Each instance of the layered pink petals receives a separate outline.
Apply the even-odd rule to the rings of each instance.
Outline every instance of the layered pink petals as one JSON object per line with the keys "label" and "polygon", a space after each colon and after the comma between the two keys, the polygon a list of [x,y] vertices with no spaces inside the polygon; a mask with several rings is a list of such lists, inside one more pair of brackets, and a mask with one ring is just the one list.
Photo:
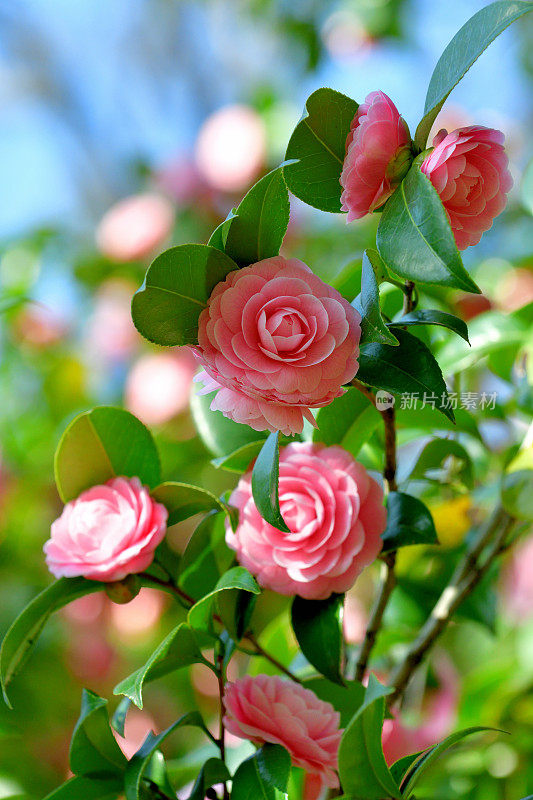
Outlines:
{"label": "layered pink petals", "polygon": [[156,548],[165,536],[168,513],[166,508],[152,499],[148,491],[137,478],[118,477],[83,492],[77,499],[66,504],[60,517],[51,526],[51,537],[44,546],[48,568],[57,578],[79,576],[107,582],[121,580],[130,574],[141,572],[151,564]]}
{"label": "layered pink petals", "polygon": [[421,170],[426,174],[437,191],[445,208],[459,249],[463,250],[479,242],[482,234],[491,227],[494,218],[504,210],[506,203],[506,195],[512,187],[512,179],[507,167],[508,161],[504,148],[504,135],[499,131],[479,126],[472,126],[458,129],[448,134],[444,129],[435,136],[433,143],[434,148],[421,164]]}
{"label": "layered pink petals", "polygon": [[374,91],[367,96],[364,103],[360,105],[351,125],[351,129],[346,141],[346,154],[340,180],[343,190],[341,197],[342,210],[348,212],[347,222],[358,219],[381,206],[392,193],[407,170],[411,159],[410,148],[411,141],[408,127],[389,97],[380,91]]}
{"label": "layered pink petals", "polygon": [[278,530],[263,520],[254,503],[251,488],[251,470],[242,477],[229,502],[239,509],[239,524],[235,533],[227,526],[226,543],[236,551],[239,562],[255,575],[262,586],[284,595],[299,595],[308,599],[325,599],[333,593],[341,593],[348,590],[365,567],[374,561],[382,547],[381,535],[386,523],[382,489],[368,474],[365,468],[354,460],[348,452],[340,448],[307,443],[293,443],[280,450],[279,499],[281,513],[291,532],[287,533]]}
{"label": "layered pink petals", "polygon": [[249,740],[257,744],[272,743],[279,744],[286,748],[290,754],[293,765],[302,768],[308,773],[320,776],[327,786],[336,788],[339,784],[336,772],[339,745],[343,731],[339,728],[340,716],[330,703],[322,701],[310,690],[276,676],[259,675],[255,677],[247,676],[233,683],[226,684],[224,699],[225,714],[224,723],[227,730],[235,736]]}
{"label": "layered pink petals", "polygon": [[230,273],[213,291],[207,307],[199,316],[199,346],[194,350],[208,377],[206,391],[219,390],[212,406],[238,422],[244,422],[257,430],[279,430],[288,435],[301,432],[304,418],[312,419],[309,409],[326,405],[343,392],[342,385],[352,379],[357,372],[360,334],[360,315],[338,292],[315,276],[302,261],[277,256]]}

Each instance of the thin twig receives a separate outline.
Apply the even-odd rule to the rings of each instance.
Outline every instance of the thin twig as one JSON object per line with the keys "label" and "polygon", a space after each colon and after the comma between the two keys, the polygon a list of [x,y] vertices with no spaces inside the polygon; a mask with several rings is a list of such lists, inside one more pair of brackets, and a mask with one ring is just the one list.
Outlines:
{"label": "thin twig", "polygon": [[[431,614],[391,677],[390,684],[396,690],[390,697],[391,705],[397,702],[402,696],[414,672],[435,641],[446,628],[455,611],[479,583],[490,567],[495,559],[505,548],[505,541],[516,520],[505,512],[498,509],[479,538],[462,560],[449,583],[444,589]],[[481,555],[486,548],[485,558],[481,562]],[[477,553],[476,558],[472,561],[472,553]]]}
{"label": "thin twig", "polygon": [[256,650],[256,654],[263,656],[265,658],[278,669],[290,678],[297,683],[301,684],[303,682],[272,655],[266,651],[264,649],[258,642],[254,635],[251,632],[246,634],[244,638],[252,644]]}
{"label": "thin twig", "polygon": [[366,632],[364,640],[362,644],[356,666],[355,676],[355,680],[362,681],[368,664],[369,658],[376,641],[377,635],[381,626],[385,610],[396,582],[394,570],[396,558],[395,552],[387,553],[383,558],[383,575],[379,592]]}
{"label": "thin twig", "polygon": [[[225,730],[224,721],[225,709],[224,702],[225,680],[224,658],[222,654],[219,654],[216,659],[220,709],[219,714],[219,737],[217,742],[220,752],[221,761],[225,763]],[[223,783],[223,796],[224,800],[229,800],[230,796],[226,782]]]}

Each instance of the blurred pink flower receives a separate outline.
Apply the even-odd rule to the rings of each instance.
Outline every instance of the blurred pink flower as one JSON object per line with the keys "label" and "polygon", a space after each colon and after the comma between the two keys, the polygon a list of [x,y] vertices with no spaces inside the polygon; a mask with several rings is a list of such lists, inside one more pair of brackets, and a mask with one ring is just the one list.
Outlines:
{"label": "blurred pink flower", "polygon": [[125,406],[146,425],[159,425],[168,421],[188,407],[192,381],[196,368],[196,362],[189,349],[185,348],[169,353],[155,353],[143,356],[132,366],[127,379],[125,390]]}
{"label": "blurred pink flower", "polygon": [[220,191],[229,192],[236,192],[245,188],[256,178],[264,164],[266,155],[266,133],[264,124],[260,116],[251,108],[241,105],[231,105],[222,108],[212,114],[204,123],[199,133],[196,148],[196,162],[201,174],[211,186]]}
{"label": "blurred pink flower", "polygon": [[459,691],[459,683],[458,676],[451,662],[442,660],[438,665],[436,671],[441,683],[440,687],[430,693],[422,711],[422,720],[420,725],[416,727],[409,727],[404,724],[397,713],[394,719],[384,719],[382,742],[386,760],[389,765],[406,755],[415,753],[431,746],[446,737],[452,730],[455,724]]}
{"label": "blurred pink flower", "polygon": [[256,430],[280,430],[286,434],[301,433],[304,418],[315,424],[309,408],[327,405],[344,392],[342,385],[353,378],[358,368],[360,317],[353,307],[334,289],[323,282],[301,261],[277,256],[229,273],[225,280],[216,285],[199,319],[198,347],[194,351],[212,381],[206,390],[221,387],[211,407],[240,422],[246,423]]}
{"label": "blurred pink flower", "polygon": [[516,623],[521,623],[525,622],[533,617],[533,534],[516,545],[503,573],[502,588],[503,601],[507,612],[512,620]]}
{"label": "blurred pink flower", "polygon": [[226,712],[224,723],[229,733],[257,744],[272,743],[280,744],[289,751],[293,764],[312,774],[321,776],[328,786],[335,787],[339,785],[336,773],[338,749],[342,733],[339,728],[340,717],[331,704],[321,700],[311,691],[296,683],[284,680],[278,676],[259,675],[255,677],[247,676],[233,683],[225,684],[224,705]]}
{"label": "blurred pink flower", "polygon": [[504,275],[498,283],[495,293],[499,307],[511,312],[524,307],[533,301],[533,272],[530,268],[523,267],[512,269]]}
{"label": "blurred pink flower", "polygon": [[483,233],[492,226],[493,219],[504,210],[507,200],[506,195],[512,187],[512,179],[507,167],[508,161],[503,145],[504,135],[500,131],[474,125],[458,129],[448,134],[445,129],[441,130],[433,140],[433,150],[422,163],[421,170],[430,180],[440,197],[448,216],[458,248],[462,250],[479,242]]}
{"label": "blurred pink flower", "polygon": [[162,592],[144,587],[129,603],[123,604],[111,603],[110,613],[111,623],[121,636],[130,636],[134,637],[147,632],[154,628],[160,618],[165,606],[165,597]]}
{"label": "blurred pink flower", "polygon": [[349,222],[362,217],[384,204],[406,173],[412,160],[410,135],[408,127],[390,98],[381,91],[374,91],[367,96],[364,103],[360,105],[352,122],[346,145],[346,154],[340,180],[343,191],[341,196],[342,210],[348,212],[347,221]]}
{"label": "blurred pink flower", "polygon": [[347,594],[345,600],[344,605],[343,628],[346,641],[351,644],[356,644],[361,642],[364,636],[367,627],[368,615],[362,604],[356,596],[352,594]]}
{"label": "blurred pink flower", "polygon": [[128,574],[142,572],[153,560],[155,549],[165,536],[168,510],[162,505],[153,501],[147,488],[142,485],[138,478],[117,477],[102,485],[95,486],[84,492],[76,499],[66,504],[60,517],[51,526],[51,538],[43,545],[48,567],[55,577],[67,577],[82,576],[91,579],[109,582],[123,580]]}
{"label": "blurred pink flower", "polygon": [[386,518],[382,489],[368,474],[364,467],[342,448],[306,443],[294,443],[280,449],[279,468],[279,502],[282,515],[291,532],[285,533],[268,524],[260,515],[253,500],[251,486],[251,470],[242,477],[228,501],[239,510],[239,524],[235,534],[230,526],[226,527],[226,543],[236,551],[239,562],[255,575],[261,585],[281,594],[302,596],[308,599],[324,599],[335,593],[347,592],[364,568],[374,561],[382,547],[381,534],[385,528]]}
{"label": "blurred pink flower", "polygon": [[18,337],[24,342],[38,349],[44,349],[61,341],[67,332],[67,324],[53,310],[40,304],[32,303],[23,308],[16,318],[15,323],[15,329]]}
{"label": "blurred pink flower", "polygon": [[89,322],[87,333],[87,342],[88,350],[93,353],[99,360],[120,361],[129,357],[140,341],[140,337],[132,321],[131,314],[131,301],[135,288],[127,283],[116,280],[110,280],[103,284],[99,289],[95,299],[95,307]]}
{"label": "blurred pink flower", "polygon": [[165,194],[171,197],[178,206],[187,206],[199,200],[211,198],[212,191],[209,187],[190,157],[182,156],[168,162],[158,169],[154,177],[157,185]]}
{"label": "blurred pink flower", "polygon": [[162,246],[171,233],[174,219],[174,208],[168,199],[161,195],[152,193],[145,193],[123,199],[110,208],[99,223],[96,233],[96,239],[99,250],[112,261],[125,262],[145,259],[154,254],[156,250]]}

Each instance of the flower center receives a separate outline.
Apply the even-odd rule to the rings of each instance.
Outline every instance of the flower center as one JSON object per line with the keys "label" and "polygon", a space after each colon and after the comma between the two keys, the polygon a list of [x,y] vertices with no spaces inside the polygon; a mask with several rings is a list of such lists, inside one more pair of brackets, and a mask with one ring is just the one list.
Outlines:
{"label": "flower center", "polygon": [[264,354],[279,360],[299,360],[304,357],[305,352],[315,337],[317,326],[315,317],[309,320],[296,308],[286,305],[269,309],[268,304],[259,313],[257,320],[257,327],[259,339],[259,346]]}

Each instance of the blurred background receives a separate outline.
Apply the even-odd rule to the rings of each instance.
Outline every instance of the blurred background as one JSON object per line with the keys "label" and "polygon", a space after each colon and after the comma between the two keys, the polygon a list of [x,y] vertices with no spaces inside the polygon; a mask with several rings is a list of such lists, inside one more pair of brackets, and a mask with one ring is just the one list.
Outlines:
{"label": "blurred background", "polygon": [[[0,3],[0,251],[0,636],[34,593],[50,582],[41,553],[51,522],[62,510],[53,481],[53,453],[62,431],[75,414],[97,404],[122,404],[153,429],[161,451],[165,477],[199,483],[219,493],[234,486],[238,476],[213,467],[218,441],[197,436],[189,403],[194,365],[188,352],[152,347],[140,339],[130,320],[129,304],[153,255],[173,244],[204,241],[256,179],[280,162],[307,95],[320,86],[330,86],[359,100],[378,87],[391,96],[413,131],[421,115],[429,76],[443,48],[466,19],[486,3],[477,0],[215,0],[5,0]],[[484,292],[481,297],[438,289],[425,301],[454,311],[477,326],[475,347],[464,357],[461,389],[498,394],[493,408],[463,409],[471,421],[460,435],[476,467],[476,481],[448,473],[444,490],[420,474],[413,489],[432,506],[443,547],[409,550],[399,565],[405,580],[395,594],[378,652],[386,675],[390,653],[410,639],[472,525],[494,501],[498,476],[523,441],[531,415],[530,365],[533,288],[533,184],[532,149],[533,14],[500,36],[453,93],[436,125],[450,129],[475,122],[504,130],[515,185],[506,211],[464,260]],[[533,790],[533,541],[526,532],[497,575],[477,593],[460,626],[451,627],[414,689],[403,720],[387,721],[385,746],[389,760],[422,748],[460,725],[496,725],[514,734],[458,751],[433,773],[426,797],[517,800]],[[136,668],[177,620],[163,595],[144,590],[130,605],[119,606],[96,594],[69,607],[49,624],[30,664],[13,688],[14,713],[0,704],[0,798],[21,792],[40,799],[68,775],[68,745],[83,685],[109,698],[117,681]],[[299,257],[352,300],[358,292],[362,250],[374,242],[376,217],[347,227],[342,217],[318,213],[291,198],[291,220],[283,253]],[[216,712],[216,687],[200,667],[151,688],[145,711],[130,713],[123,746],[130,755],[150,728],[160,729],[189,708],[191,687],[207,720]],[[361,641],[376,575],[370,570],[347,601],[346,628],[350,643]],[[296,650],[287,633],[286,603],[267,597],[259,614],[274,620],[263,634],[288,661]],[[169,744],[178,785],[190,782],[207,751],[180,734]],[[439,422],[429,412],[429,421],[401,415],[404,475],[417,447]],[[452,368],[462,353],[444,332],[431,331],[428,335]],[[379,430],[359,456],[372,468],[379,469]],[[174,548],[182,551],[193,526],[188,522],[171,531]],[[395,288],[384,299],[389,317],[400,309]]]}

